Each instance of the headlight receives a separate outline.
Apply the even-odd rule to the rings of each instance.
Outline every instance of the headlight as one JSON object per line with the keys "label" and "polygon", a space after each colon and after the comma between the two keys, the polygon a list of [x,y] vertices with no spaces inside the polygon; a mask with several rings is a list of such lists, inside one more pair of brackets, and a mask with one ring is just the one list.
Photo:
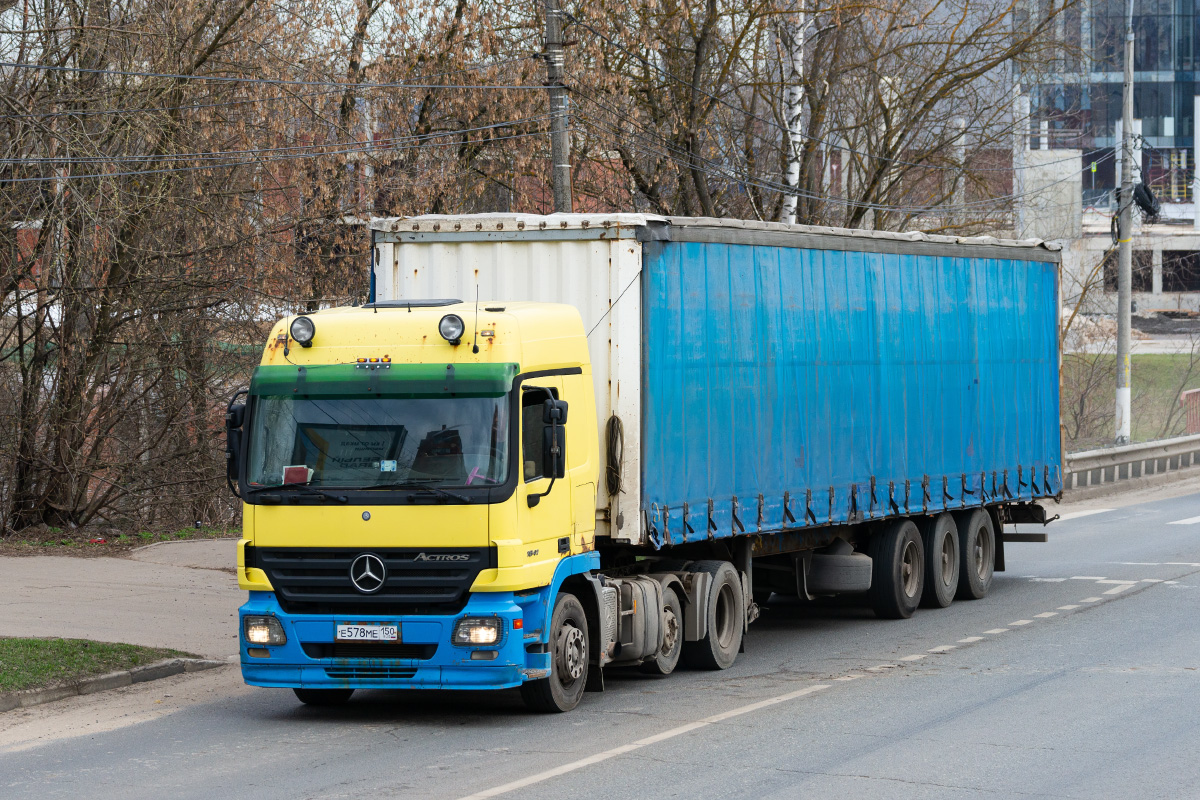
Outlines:
{"label": "headlight", "polygon": [[457,315],[449,314],[442,317],[439,323],[439,332],[451,345],[455,345],[459,344],[465,331],[465,326],[463,320]]}
{"label": "headlight", "polygon": [[459,646],[495,645],[500,639],[503,625],[502,619],[495,617],[463,617],[456,625],[452,637],[452,643]]}
{"label": "headlight", "polygon": [[281,624],[274,616],[245,616],[243,620],[244,635],[248,642],[255,645],[281,645],[286,643],[287,639]]}
{"label": "headlight", "polygon": [[293,339],[303,347],[310,347],[315,333],[315,326],[312,320],[306,316],[298,316],[292,322],[290,326],[290,332]]}

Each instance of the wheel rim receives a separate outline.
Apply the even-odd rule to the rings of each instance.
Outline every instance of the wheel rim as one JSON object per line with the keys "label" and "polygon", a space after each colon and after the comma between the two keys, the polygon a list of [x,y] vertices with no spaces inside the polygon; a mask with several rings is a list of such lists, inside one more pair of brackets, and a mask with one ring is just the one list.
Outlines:
{"label": "wheel rim", "polygon": [[919,581],[920,571],[919,556],[916,543],[908,539],[905,543],[901,560],[900,571],[901,585],[906,596],[911,597],[916,596]]}
{"label": "wheel rim", "polygon": [[572,683],[580,678],[586,664],[586,650],[583,632],[568,621],[563,626],[559,633],[555,648],[557,671],[564,684]]}
{"label": "wheel rim", "polygon": [[943,537],[941,549],[941,574],[942,584],[947,586],[952,582],[955,572],[958,568],[956,548],[953,534],[948,533]]}
{"label": "wheel rim", "polygon": [[661,651],[664,655],[668,655],[674,652],[678,640],[679,622],[674,609],[668,606],[665,610],[664,617],[664,633]]}
{"label": "wheel rim", "polygon": [[717,633],[716,640],[721,649],[727,649],[730,645],[734,636],[734,603],[732,587],[726,583],[721,586],[718,596],[715,611],[715,627]]}
{"label": "wheel rim", "polygon": [[990,533],[986,527],[981,526],[977,531],[973,553],[975,572],[979,580],[985,580],[987,576],[987,569],[992,559],[992,545]]}

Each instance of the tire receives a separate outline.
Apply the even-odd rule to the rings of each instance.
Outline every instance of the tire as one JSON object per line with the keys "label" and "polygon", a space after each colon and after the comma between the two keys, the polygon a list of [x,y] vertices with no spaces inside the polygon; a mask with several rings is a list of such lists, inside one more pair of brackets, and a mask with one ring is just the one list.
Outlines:
{"label": "tire", "polygon": [[871,555],[873,560],[872,586],[868,594],[873,609],[878,617],[886,619],[905,619],[911,617],[920,602],[923,590],[923,577],[925,561],[923,544],[917,527],[911,520],[903,519],[895,522],[883,533],[874,538]]}
{"label": "tire", "polygon": [[296,697],[304,704],[317,707],[332,707],[344,705],[354,693],[355,689],[316,689],[294,688],[293,691]]}
{"label": "tire", "polygon": [[733,664],[740,649],[744,629],[746,610],[740,577],[731,563],[724,561],[709,560],[693,562],[691,569],[696,572],[705,572],[713,576],[705,613],[707,621],[707,632],[703,639],[693,642],[685,642],[683,648],[683,658],[688,665],[698,669],[717,670],[726,669]]}
{"label": "tire", "polygon": [[922,541],[925,553],[925,578],[921,606],[928,608],[946,608],[953,602],[959,583],[961,568],[959,552],[959,535],[953,516],[946,512],[925,519],[921,526]]}
{"label": "tire", "polygon": [[847,553],[843,554],[813,554],[806,583],[807,592],[813,595],[833,595],[843,593],[859,593],[868,591],[873,583],[873,562],[866,555],[858,553]]}
{"label": "tire", "polygon": [[986,596],[992,583],[996,548],[996,534],[990,514],[981,508],[955,514],[959,535],[960,565],[960,576],[956,595],[957,599],[980,599]]}
{"label": "tire", "polygon": [[589,634],[583,607],[574,595],[559,592],[555,602],[550,629],[551,672],[547,678],[526,682],[519,687],[523,700],[531,710],[548,713],[560,713],[572,710],[579,704],[585,689],[589,664]]}
{"label": "tire", "polygon": [[679,662],[683,644],[683,622],[682,605],[675,591],[669,588],[663,588],[663,644],[652,659],[641,664],[638,669],[647,674],[668,675],[674,671]]}

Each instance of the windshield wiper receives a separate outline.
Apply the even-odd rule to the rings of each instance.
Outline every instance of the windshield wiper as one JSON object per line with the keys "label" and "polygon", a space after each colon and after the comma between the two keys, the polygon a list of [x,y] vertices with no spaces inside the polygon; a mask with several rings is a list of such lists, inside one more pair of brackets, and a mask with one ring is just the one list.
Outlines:
{"label": "windshield wiper", "polygon": [[333,500],[340,503],[344,503],[348,502],[348,497],[314,487],[303,484],[283,484],[278,486],[267,486],[251,488],[247,490],[247,494],[257,494],[262,492],[287,490],[290,492],[296,492],[302,494],[322,496]]}
{"label": "windshield wiper", "polygon": [[391,489],[414,490],[422,492],[433,493],[456,500],[462,503],[470,503],[470,499],[464,496],[424,482],[410,480],[410,481],[373,484],[359,487],[364,490],[383,489]]}

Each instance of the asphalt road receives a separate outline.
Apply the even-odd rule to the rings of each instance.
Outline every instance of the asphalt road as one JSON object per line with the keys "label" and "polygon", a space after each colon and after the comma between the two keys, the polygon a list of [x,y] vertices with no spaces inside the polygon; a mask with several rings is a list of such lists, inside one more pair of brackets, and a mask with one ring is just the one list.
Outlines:
{"label": "asphalt road", "polygon": [[73,701],[0,723],[0,798],[435,798],[736,797],[741,798],[1200,797],[1200,493],[1077,516],[1052,524],[1050,543],[1009,545],[1009,571],[997,575],[989,598],[921,612],[909,621],[883,622],[856,605],[773,605],[752,629],[745,654],[725,673],[682,672],[663,680],[635,674],[610,675],[604,694],[589,694],[576,712],[553,717],[526,713],[515,692],[480,694],[360,692],[344,710],[317,710],[300,706],[288,691],[243,688],[234,668]]}

